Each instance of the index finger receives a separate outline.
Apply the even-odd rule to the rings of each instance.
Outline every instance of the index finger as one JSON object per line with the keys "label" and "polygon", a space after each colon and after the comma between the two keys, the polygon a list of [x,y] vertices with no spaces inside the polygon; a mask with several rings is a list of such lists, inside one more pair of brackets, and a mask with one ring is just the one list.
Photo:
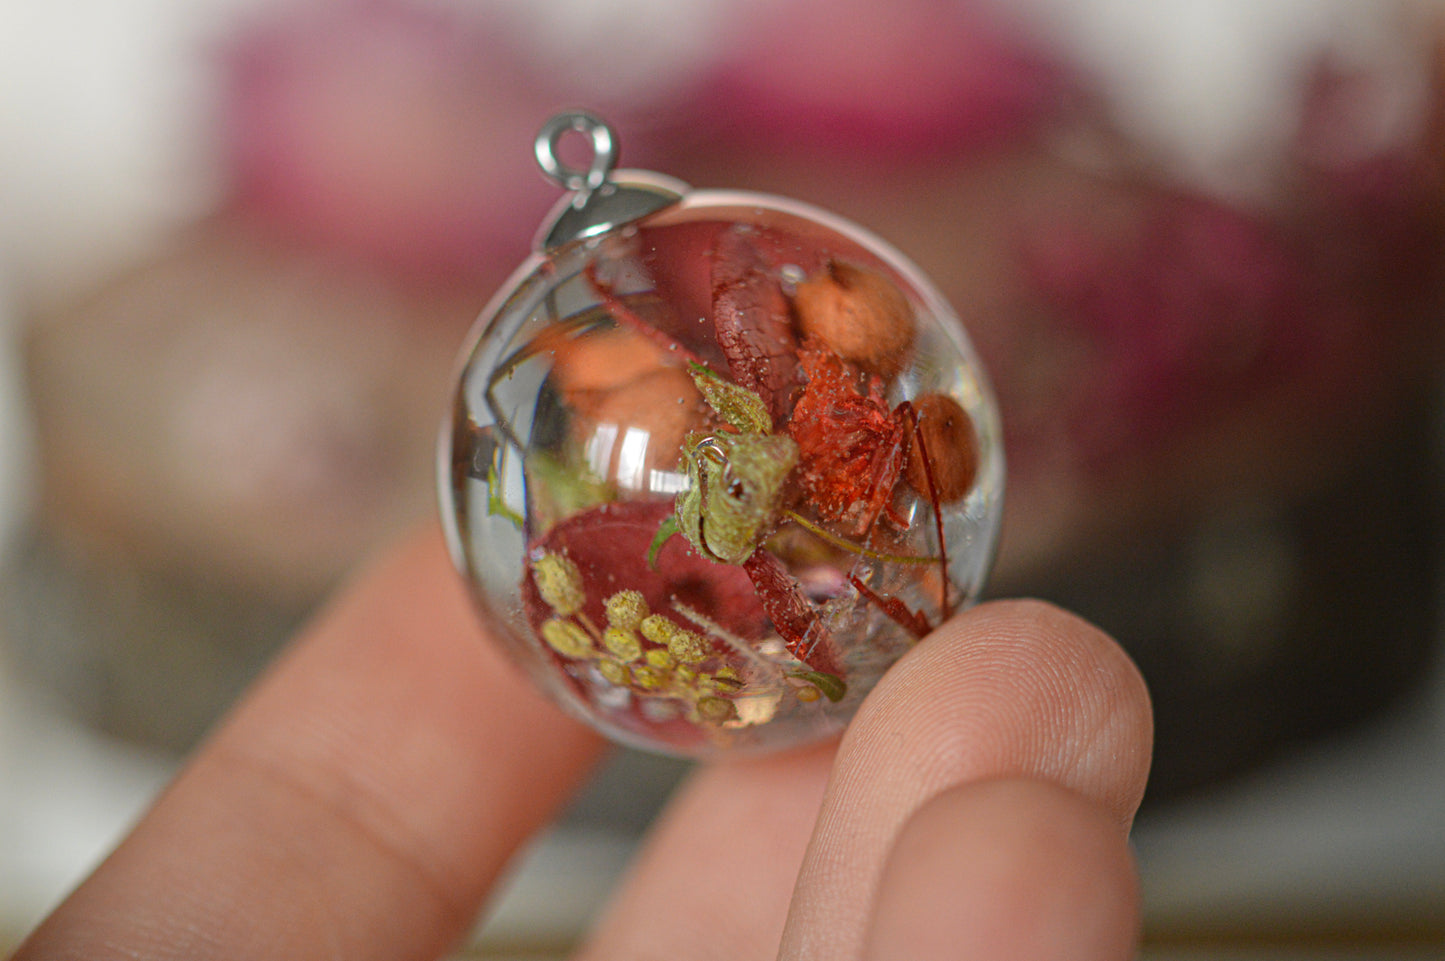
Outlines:
{"label": "index finger", "polygon": [[586,774],[601,748],[597,737],[544,701],[480,634],[467,597],[446,556],[439,532],[427,532],[388,558],[326,612],[225,722],[112,856],[22,946],[16,959],[52,958],[436,957],[466,931],[482,899],[518,845],[547,820]]}

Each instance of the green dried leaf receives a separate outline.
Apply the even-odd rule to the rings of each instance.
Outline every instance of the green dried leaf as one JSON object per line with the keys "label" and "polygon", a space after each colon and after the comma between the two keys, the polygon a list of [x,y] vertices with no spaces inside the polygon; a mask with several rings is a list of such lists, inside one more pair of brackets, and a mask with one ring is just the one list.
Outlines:
{"label": "green dried leaf", "polygon": [[836,703],[846,695],[847,686],[845,681],[833,674],[814,671],[788,671],[787,676],[800,679],[812,684],[825,696],[831,701]]}
{"label": "green dried leaf", "polygon": [[765,404],[757,393],[728,381],[701,364],[692,361],[690,365],[693,381],[709,405],[730,425],[745,433],[770,434],[773,429],[772,419]]}
{"label": "green dried leaf", "polygon": [[659,553],[666,541],[680,531],[677,519],[675,514],[670,513],[664,519],[660,525],[649,547],[647,554],[647,566],[655,571]]}

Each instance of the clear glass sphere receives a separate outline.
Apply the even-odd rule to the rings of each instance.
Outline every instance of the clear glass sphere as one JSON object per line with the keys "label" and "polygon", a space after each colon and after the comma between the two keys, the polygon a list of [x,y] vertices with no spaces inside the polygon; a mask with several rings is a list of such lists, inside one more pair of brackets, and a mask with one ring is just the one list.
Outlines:
{"label": "clear glass sphere", "polygon": [[917,269],[881,241],[832,215],[779,198],[735,192],[694,191],[654,214],[532,257],[482,315],[462,373],[442,451],[444,516],[452,547],[491,631],[553,698],[614,740],[678,756],[787,748],[837,733],[889,666],[941,620],[975,600],[992,559],[1001,505],[1003,467],[996,408],[957,316]]}

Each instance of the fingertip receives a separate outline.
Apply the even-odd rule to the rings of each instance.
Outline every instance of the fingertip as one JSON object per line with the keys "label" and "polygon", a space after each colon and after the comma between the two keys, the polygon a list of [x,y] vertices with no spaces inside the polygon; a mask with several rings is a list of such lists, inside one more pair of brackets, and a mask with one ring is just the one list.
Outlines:
{"label": "fingertip", "polygon": [[888,673],[854,722],[849,737],[905,740],[912,752],[950,766],[954,781],[973,771],[984,777],[1013,772],[1061,782],[1106,805],[1126,831],[1142,797],[1152,757],[1152,706],[1145,681],[1130,657],[1109,635],[1084,619],[1045,601],[1012,598],[977,605],[943,624]]}
{"label": "fingertip", "polygon": [[948,621],[892,667],[862,705],[840,745],[816,831],[805,856],[784,937],[784,957],[804,959],[856,955],[885,860],[904,823],[943,791],[1006,778],[1050,782],[1089,800],[1107,815],[1115,840],[1122,845],[1144,790],[1151,753],[1152,723],[1145,685],[1127,655],[1102,631],[1054,606],[1034,601],[1008,601],[980,605]]}
{"label": "fingertip", "polygon": [[991,957],[1101,961],[1133,957],[1140,924],[1139,888],[1132,856],[1110,813],[1100,805],[1055,784],[1033,780],[997,780],[960,786],[944,791],[922,806],[903,826],[885,865],[862,955],[868,961],[929,961],[934,958]]}

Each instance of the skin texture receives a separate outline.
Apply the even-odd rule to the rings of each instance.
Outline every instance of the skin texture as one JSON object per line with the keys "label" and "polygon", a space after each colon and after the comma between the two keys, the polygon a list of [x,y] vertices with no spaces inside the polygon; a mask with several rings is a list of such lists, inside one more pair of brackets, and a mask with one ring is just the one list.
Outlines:
{"label": "skin texture", "polygon": [[1111,812],[1099,806],[1079,803],[1079,796],[1048,782],[1019,779],[989,781],[950,788],[929,801],[905,823],[885,866],[864,953],[866,961],[1020,957],[1060,959],[1110,959],[1130,956],[1137,927],[1137,897],[1119,898],[1134,887],[1132,864],[1118,841],[1117,824]]}
{"label": "skin texture", "polygon": [[[727,760],[702,767],[664,813],[580,955],[585,960],[978,957],[1130,958],[1139,909],[1125,833],[1143,788],[1151,737],[1147,696],[1134,668],[1112,642],[1075,618],[1044,605],[1017,602],[979,607],[947,623],[896,666],[870,698],[841,743],[768,758]],[[240,704],[122,845],[21,947],[17,959],[435,958],[464,933],[508,859],[568,798],[603,750],[596,737],[543,702],[480,634],[436,532],[429,530],[378,564],[332,606]]]}

